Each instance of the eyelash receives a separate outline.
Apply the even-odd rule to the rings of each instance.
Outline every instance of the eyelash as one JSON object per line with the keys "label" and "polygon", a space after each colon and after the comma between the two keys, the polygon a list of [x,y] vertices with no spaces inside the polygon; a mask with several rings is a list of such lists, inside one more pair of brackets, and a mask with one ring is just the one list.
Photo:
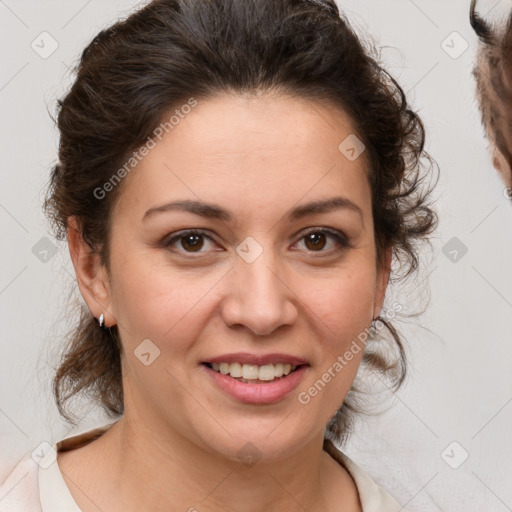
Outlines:
{"label": "eyelash", "polygon": [[[333,230],[325,228],[309,228],[302,236],[299,241],[304,239],[308,235],[314,233],[320,233],[328,235],[338,243],[340,247],[330,251],[307,251],[313,253],[326,253],[329,255],[334,252],[352,247],[352,246],[349,240],[345,235]],[[206,231],[199,229],[193,229],[180,232],[168,240],[164,240],[163,245],[166,248],[170,248],[173,244],[181,239],[191,235],[201,235],[214,242],[213,238],[208,235]],[[203,254],[205,251],[194,252],[180,251],[176,251],[185,254]]]}

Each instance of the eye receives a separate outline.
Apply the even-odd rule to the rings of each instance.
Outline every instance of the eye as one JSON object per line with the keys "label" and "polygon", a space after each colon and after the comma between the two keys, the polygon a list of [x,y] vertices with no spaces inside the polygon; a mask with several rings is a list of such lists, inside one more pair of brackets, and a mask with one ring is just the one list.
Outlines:
{"label": "eye", "polygon": [[180,245],[184,252],[189,253],[197,253],[206,252],[201,250],[204,246],[204,238],[212,242],[214,240],[209,236],[205,234],[202,230],[189,230],[177,234],[162,244],[166,247],[170,247],[181,241]]}
{"label": "eye", "polygon": [[323,228],[311,228],[304,234],[300,240],[304,240],[304,243],[307,249],[312,252],[334,252],[332,251],[323,251],[326,245],[328,245],[327,241],[329,238],[335,242],[334,245],[338,244],[338,248],[335,247],[334,250],[346,248],[350,247],[350,243],[346,236],[339,232]]}
{"label": "eye", "polygon": [[[311,228],[301,237],[300,241],[304,241],[307,250],[311,252],[332,252],[341,249],[351,247],[350,243],[347,237],[341,233],[336,231],[323,228]],[[208,250],[202,250],[205,246],[205,239],[213,243],[213,239],[202,230],[190,230],[177,233],[168,240],[163,242],[163,247],[172,248],[178,252],[193,253],[204,253]],[[333,242],[335,247],[330,251],[323,250],[328,244],[329,239]],[[178,247],[173,247],[179,245]]]}

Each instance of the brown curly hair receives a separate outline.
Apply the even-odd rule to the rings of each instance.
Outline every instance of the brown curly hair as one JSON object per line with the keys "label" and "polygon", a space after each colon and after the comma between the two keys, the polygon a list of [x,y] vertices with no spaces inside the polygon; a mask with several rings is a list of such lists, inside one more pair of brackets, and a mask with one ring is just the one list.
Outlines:
{"label": "brown curly hair", "polygon": [[[101,201],[94,194],[147,138],[169,112],[192,97],[198,100],[207,99],[221,92],[250,93],[273,90],[340,106],[351,116],[359,138],[366,144],[378,265],[383,265],[386,250],[392,249],[393,261],[400,264],[391,273],[390,282],[401,280],[419,267],[419,242],[428,241],[437,224],[437,216],[432,207],[430,179],[436,164],[424,150],[425,134],[421,119],[409,108],[402,88],[380,64],[374,50],[366,48],[332,0],[155,0],[98,34],[84,50],[76,69],[77,76],[68,93],[58,102],[59,160],[52,170],[43,208],[58,240],[65,240],[69,216],[78,219],[83,238],[93,251],[98,251],[109,275],[109,241],[110,215],[122,188],[121,182]],[[79,323],[68,334],[69,344],[52,383],[59,412],[69,422],[76,423],[65,406],[68,399],[84,394],[96,401],[112,418],[123,414],[123,391],[121,373],[122,350],[116,326],[103,330],[86,307],[82,305]],[[389,321],[383,321],[393,337],[394,356],[384,349],[367,350],[361,364],[390,378],[394,390],[402,384],[406,373],[406,357],[400,335]],[[327,425],[326,435],[343,443],[348,435],[354,414],[361,411],[356,400],[357,389],[354,385],[336,414]]]}
{"label": "brown curly hair", "polygon": [[[488,137],[505,158],[512,170],[512,148],[506,141],[506,137],[511,135],[512,120],[510,116],[510,109],[505,108],[512,101],[512,36],[512,10],[504,26],[500,28],[491,24],[480,16],[476,10],[476,0],[472,0],[470,11],[470,22],[479,39],[479,45],[476,62],[471,72],[476,82],[476,92],[481,115],[481,120]],[[507,127],[509,132],[505,134]]]}

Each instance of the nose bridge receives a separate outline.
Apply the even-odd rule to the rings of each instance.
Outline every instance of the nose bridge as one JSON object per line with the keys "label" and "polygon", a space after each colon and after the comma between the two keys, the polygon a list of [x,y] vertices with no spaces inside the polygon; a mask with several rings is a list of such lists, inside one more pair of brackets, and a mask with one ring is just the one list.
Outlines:
{"label": "nose bridge", "polygon": [[295,308],[291,300],[291,291],[285,284],[283,268],[269,243],[265,246],[251,237],[247,237],[237,248],[237,256],[234,263],[233,276],[235,284],[231,289],[229,300],[230,306],[225,320],[231,324],[243,324],[256,333],[262,335],[271,333],[281,325],[292,323],[295,317]]}

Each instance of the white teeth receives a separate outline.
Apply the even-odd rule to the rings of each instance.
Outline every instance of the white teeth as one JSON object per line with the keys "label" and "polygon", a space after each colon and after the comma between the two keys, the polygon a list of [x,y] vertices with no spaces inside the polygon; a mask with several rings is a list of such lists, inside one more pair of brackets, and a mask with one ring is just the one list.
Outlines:
{"label": "white teeth", "polygon": [[259,371],[259,367],[255,365],[252,365],[244,364],[242,368],[242,377],[245,379],[258,379]]}
{"label": "white teeth", "polygon": [[277,363],[279,364],[269,364],[261,366],[248,364],[221,362],[223,363],[211,363],[212,369],[225,375],[229,374],[231,377],[238,378],[242,378],[245,380],[252,380],[271,381],[277,378],[288,375],[297,368],[297,365]]}
{"label": "white teeth", "polygon": [[238,378],[243,376],[243,368],[241,364],[237,363],[232,363],[230,366],[230,370],[229,372],[232,377]]}
{"label": "white teeth", "polygon": [[260,380],[273,380],[275,376],[275,372],[274,365],[270,364],[259,367],[259,371],[258,378]]}

